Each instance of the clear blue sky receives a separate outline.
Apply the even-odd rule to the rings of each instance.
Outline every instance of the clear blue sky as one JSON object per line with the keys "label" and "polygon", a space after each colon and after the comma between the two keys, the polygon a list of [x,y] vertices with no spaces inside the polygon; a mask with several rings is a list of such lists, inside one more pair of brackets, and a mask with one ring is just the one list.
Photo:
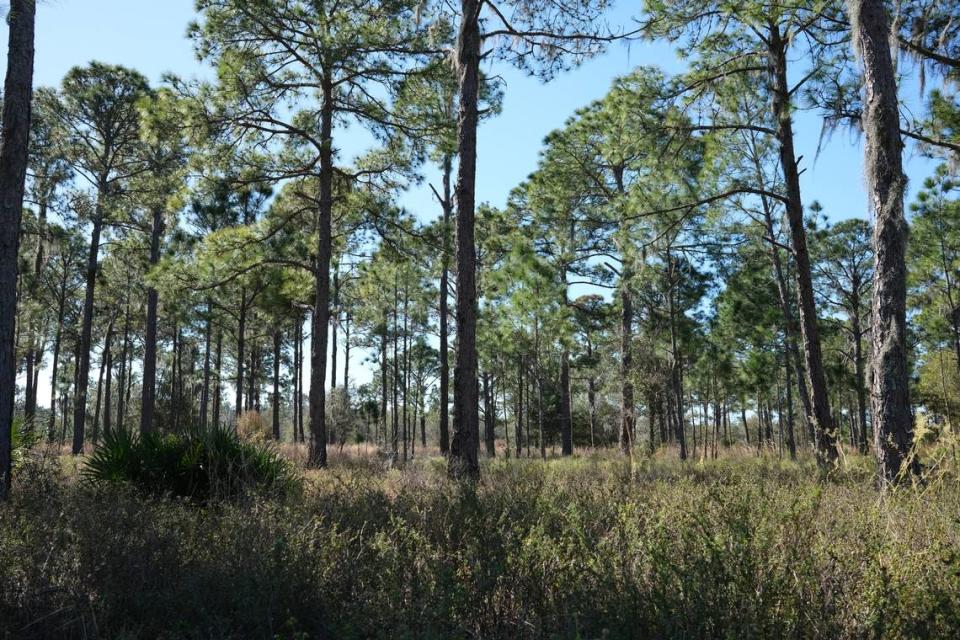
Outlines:
{"label": "clear blue sky", "polygon": [[[185,36],[187,26],[194,16],[194,0],[39,0],[36,33],[35,84],[56,86],[69,68],[95,60],[134,67],[157,83],[163,73],[172,72],[185,77],[209,75],[194,57],[191,43]],[[616,45],[609,52],[546,84],[501,65],[490,72],[504,76],[507,83],[502,115],[482,125],[479,138],[477,200],[501,206],[510,190],[534,170],[542,139],[580,107],[604,95],[615,77],[626,74],[638,64],[657,65],[671,73],[683,69],[668,45],[634,43],[629,47]],[[805,204],[817,199],[833,219],[866,216],[861,140],[846,132],[837,132],[815,161],[821,123],[815,115],[800,113],[796,119],[797,153],[804,156],[802,182]],[[424,221],[434,217],[439,211],[426,186],[404,196],[402,203]],[[907,152],[907,172],[911,179],[911,195],[935,164]],[[613,19],[626,22],[639,1],[622,2]],[[912,81],[901,92],[917,113],[920,98]],[[356,365],[352,369],[363,383],[370,374]],[[0,57],[5,68],[5,46]],[[338,146],[350,148],[349,141]]]}
{"label": "clear blue sky", "polygon": [[[127,65],[142,71],[155,83],[165,71],[188,77],[203,73],[185,36],[186,26],[194,15],[194,0],[40,0],[38,11],[35,78],[38,85],[56,85],[70,67],[93,60]],[[481,126],[478,166],[478,200],[502,205],[509,190],[533,171],[542,139],[577,109],[605,93],[614,77],[625,74],[638,64],[656,64],[671,72],[682,69],[668,46],[633,43],[630,47],[616,45],[608,53],[546,84],[500,65],[493,72],[505,77],[507,85],[503,114]],[[797,119],[798,153],[803,155],[806,171],[802,176],[805,202],[819,200],[830,215],[837,217],[864,216],[866,200],[863,185],[861,141],[845,132],[838,132],[814,163],[821,124],[813,114],[800,114]],[[403,203],[424,219],[432,217],[436,208],[426,190],[406,196]],[[931,171],[931,162],[910,157],[907,166],[914,188]],[[638,2],[623,2],[613,17],[626,20]],[[917,102],[916,91],[908,86],[903,92],[908,100]]]}

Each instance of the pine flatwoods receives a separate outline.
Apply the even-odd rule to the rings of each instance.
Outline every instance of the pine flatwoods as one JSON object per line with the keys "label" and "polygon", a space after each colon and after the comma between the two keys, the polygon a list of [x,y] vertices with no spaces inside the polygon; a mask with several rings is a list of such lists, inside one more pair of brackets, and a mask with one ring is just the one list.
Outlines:
{"label": "pine flatwoods", "polygon": [[[199,0],[184,21],[196,57],[192,74],[151,78],[131,66],[88,60],[82,46],[68,52],[76,63],[48,82],[47,53],[59,48],[46,23],[61,7],[9,2],[0,172],[0,638],[306,637],[395,638],[953,637],[960,635],[957,428],[960,417],[960,102],[960,2],[935,0],[733,3],[717,0],[650,0],[625,8],[606,0]],[[531,130],[556,122],[537,147],[524,149],[486,128],[504,112],[523,115]],[[808,171],[822,154],[834,167],[862,154],[860,189]],[[584,93],[551,101],[542,85],[570,72]],[[610,78],[606,91],[592,91],[586,73]],[[610,69],[627,47],[641,60]],[[522,75],[534,77],[532,93],[516,89]]]}

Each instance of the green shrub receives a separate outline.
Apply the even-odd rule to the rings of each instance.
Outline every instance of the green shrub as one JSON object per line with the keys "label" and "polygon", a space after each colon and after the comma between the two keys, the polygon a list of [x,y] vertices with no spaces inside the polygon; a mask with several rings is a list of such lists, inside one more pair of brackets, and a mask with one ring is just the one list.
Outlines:
{"label": "green shrub", "polygon": [[285,494],[296,487],[297,480],[291,464],[268,446],[245,442],[226,428],[184,435],[164,435],[153,433],[136,436],[125,430],[116,430],[106,434],[101,444],[87,460],[81,474],[85,479],[96,484],[126,482],[144,491],[156,494],[167,494],[199,500],[236,497],[254,493]]}
{"label": "green shrub", "polygon": [[869,477],[841,474],[820,480],[813,464],[751,458],[684,465],[655,459],[630,482],[623,462],[579,458],[567,461],[501,460],[485,462],[481,484],[470,488],[447,480],[441,461],[420,459],[403,471],[339,466],[314,474],[296,498],[198,503],[150,495],[123,484],[47,482],[23,473],[8,508],[0,508],[0,638],[132,638],[543,639],[591,640],[629,638],[960,638],[960,493],[946,484],[879,493]]}

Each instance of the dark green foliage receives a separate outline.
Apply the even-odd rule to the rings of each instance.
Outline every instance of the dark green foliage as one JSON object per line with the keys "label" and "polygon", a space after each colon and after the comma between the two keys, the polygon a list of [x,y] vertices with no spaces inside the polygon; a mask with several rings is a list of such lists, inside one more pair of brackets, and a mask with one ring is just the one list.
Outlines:
{"label": "dark green foliage", "polygon": [[286,494],[296,487],[297,483],[291,464],[269,447],[244,442],[230,430],[218,429],[178,436],[153,433],[137,436],[123,430],[113,431],[106,435],[103,442],[88,459],[82,473],[84,478],[96,484],[127,482],[143,491],[201,500],[236,497],[252,493]]}
{"label": "dark green foliage", "polygon": [[960,501],[952,485],[892,491],[880,499],[868,468],[817,483],[812,462],[785,465],[769,460],[742,458],[689,467],[650,461],[636,482],[628,482],[622,462],[578,459],[547,463],[501,459],[484,468],[484,482],[473,488],[447,481],[436,459],[401,473],[334,467],[295,500],[227,502],[206,506],[143,495],[122,487],[40,481],[25,468],[9,509],[0,510],[0,638],[563,638],[878,638],[957,637],[960,630]]}

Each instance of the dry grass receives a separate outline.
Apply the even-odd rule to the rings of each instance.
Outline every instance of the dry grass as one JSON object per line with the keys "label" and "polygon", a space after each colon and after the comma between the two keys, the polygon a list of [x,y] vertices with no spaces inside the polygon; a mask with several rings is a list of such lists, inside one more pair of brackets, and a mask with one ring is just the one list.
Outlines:
{"label": "dry grass", "polygon": [[[69,480],[76,462],[38,454],[20,475],[13,503],[0,511],[0,637],[33,638],[715,638],[719,637],[872,638],[958,637],[960,630],[960,492],[949,473],[923,486],[879,494],[874,486],[870,461],[848,454],[840,470],[822,477],[811,459],[794,462],[736,447],[718,459],[679,464],[671,450],[637,460],[632,478],[626,461],[614,451],[587,452],[572,459],[485,459],[479,486],[460,485],[447,480],[443,457],[421,454],[401,470],[359,444],[332,451],[330,469],[308,473],[304,492],[294,499],[204,505],[141,496],[122,489],[99,490]],[[302,446],[282,445],[285,455],[302,460]]]}

